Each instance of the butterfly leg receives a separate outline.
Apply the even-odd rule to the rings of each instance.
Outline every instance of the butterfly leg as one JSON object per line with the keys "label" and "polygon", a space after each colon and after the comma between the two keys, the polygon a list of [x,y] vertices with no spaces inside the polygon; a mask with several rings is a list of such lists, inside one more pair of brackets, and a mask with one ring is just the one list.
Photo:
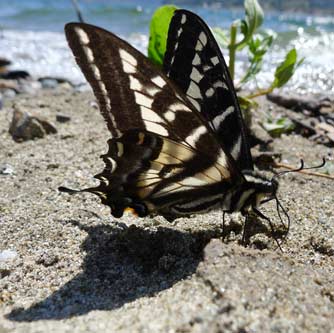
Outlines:
{"label": "butterfly leg", "polygon": [[246,213],[242,215],[246,216],[245,217],[245,221],[242,235],[241,244],[245,246],[250,242],[248,242],[246,241],[250,238],[248,236],[247,238],[250,221],[251,220],[249,215],[250,214]]}
{"label": "butterfly leg", "polygon": [[272,223],[270,219],[267,217],[255,207],[252,207],[255,214],[259,216],[261,218],[267,221],[270,227],[272,235],[282,253],[283,251],[283,250],[276,236],[275,235],[275,231]]}
{"label": "butterfly leg", "polygon": [[222,238],[223,242],[224,242],[226,234],[225,236],[225,211],[223,211],[223,218],[222,233]]}

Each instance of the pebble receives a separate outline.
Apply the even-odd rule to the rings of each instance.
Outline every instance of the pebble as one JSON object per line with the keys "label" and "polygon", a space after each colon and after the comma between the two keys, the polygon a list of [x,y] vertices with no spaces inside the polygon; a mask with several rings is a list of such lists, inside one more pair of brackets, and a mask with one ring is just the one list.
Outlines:
{"label": "pebble", "polygon": [[63,83],[59,83],[59,89],[67,91],[65,90],[72,90],[73,88],[73,86],[68,82],[61,82]]}
{"label": "pebble", "polygon": [[61,123],[63,123],[67,122],[71,120],[71,117],[63,114],[57,114],[56,116],[56,120]]}
{"label": "pebble", "polygon": [[59,260],[58,256],[56,254],[49,252],[44,252],[39,255],[39,256],[36,260],[36,262],[37,264],[41,264],[46,267],[52,266],[52,265],[56,264]]}
{"label": "pebble", "polygon": [[58,81],[56,79],[52,79],[48,78],[49,79],[41,79],[41,85],[43,89],[55,89],[58,85]]}
{"label": "pebble", "polygon": [[4,250],[0,252],[0,263],[7,262],[5,261],[10,261],[16,258],[18,254],[15,250]]}
{"label": "pebble", "polygon": [[95,101],[90,101],[89,103],[90,107],[94,108],[95,109],[99,109],[98,103]]}
{"label": "pebble", "polygon": [[32,95],[35,95],[42,87],[41,83],[37,81],[28,81],[26,79],[22,85],[20,85],[21,90],[20,91],[20,92],[25,93]]}
{"label": "pebble", "polygon": [[3,93],[3,97],[8,98],[14,98],[16,95],[16,93],[14,89],[12,89],[8,88],[8,89],[3,90],[2,95]]}
{"label": "pebble", "polygon": [[0,166],[0,175],[12,175],[14,172],[14,168],[9,164],[3,164],[1,165]]}
{"label": "pebble", "polygon": [[39,116],[34,116],[23,110],[24,109],[14,104],[14,111],[12,121],[10,125],[9,131],[15,141],[24,141],[31,140],[37,138],[41,138],[48,134],[53,134],[58,132],[54,125],[44,118]]}
{"label": "pebble", "polygon": [[26,79],[30,77],[30,75],[27,71],[21,70],[11,70],[13,71],[8,71],[4,73],[1,74],[1,78],[8,80],[15,80],[22,79]]}

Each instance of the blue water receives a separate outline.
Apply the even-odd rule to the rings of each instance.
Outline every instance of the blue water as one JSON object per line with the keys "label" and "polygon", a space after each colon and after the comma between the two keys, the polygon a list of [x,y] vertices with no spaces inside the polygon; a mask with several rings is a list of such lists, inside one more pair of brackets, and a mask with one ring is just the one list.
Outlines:
{"label": "blue water", "polygon": [[[76,82],[82,82],[83,78],[74,63],[63,35],[63,26],[68,22],[77,20],[71,0],[35,0],[31,1],[19,0],[0,0],[0,56],[9,58],[13,60],[13,68],[27,69],[35,77],[49,75],[66,77]],[[308,92],[334,94],[334,16],[329,12],[322,10],[322,14],[313,14],[318,11],[313,8],[311,12],[282,12],[275,8],[269,11],[265,10],[265,21],[262,29],[268,29],[278,33],[275,47],[265,60],[263,73],[259,77],[257,84],[264,87],[271,81],[274,68],[282,59],[287,50],[292,47],[296,47],[300,55],[306,57],[304,64],[288,87],[302,93]],[[121,1],[91,0],[78,0],[85,21],[108,29],[128,40],[145,54],[148,40],[148,30],[150,19],[155,9],[165,2],[144,0],[140,1],[125,0]],[[226,30],[234,20],[244,17],[244,10],[240,8],[229,8],[223,4],[229,1],[217,2],[208,1],[204,4],[194,1],[182,1],[183,7],[198,13],[212,27],[218,26]],[[241,75],[247,59],[247,53],[243,52],[239,57],[237,65],[237,75]],[[328,7],[334,7],[328,1]],[[266,5],[265,1],[261,2]]]}

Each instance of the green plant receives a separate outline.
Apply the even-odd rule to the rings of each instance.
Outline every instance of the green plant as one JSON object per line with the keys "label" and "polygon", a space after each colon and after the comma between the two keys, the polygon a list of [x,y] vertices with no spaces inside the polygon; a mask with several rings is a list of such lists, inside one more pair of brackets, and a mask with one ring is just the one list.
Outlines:
{"label": "green plant", "polygon": [[[249,59],[249,65],[238,85],[238,89],[247,82],[255,78],[262,68],[262,61],[264,56],[270,48],[274,39],[274,35],[265,33],[257,34],[257,31],[262,24],[264,19],[264,14],[262,9],[257,0],[245,0],[244,4],[245,10],[245,19],[235,21],[231,24],[228,35],[221,28],[214,28],[213,31],[218,43],[227,48],[229,55],[229,69],[231,77],[234,81],[236,52],[248,47]],[[152,18],[150,28],[150,39],[148,49],[148,57],[155,63],[159,65],[163,64],[163,58],[166,48],[166,43],[168,32],[168,27],[173,14],[177,7],[171,5],[167,5],[158,8]],[[293,48],[287,54],[282,62],[277,66],[272,83],[266,88],[258,90],[247,96],[239,96],[240,103],[243,109],[255,104],[250,99],[272,92],[275,88],[279,88],[286,84],[303,61],[297,59],[297,51]]]}
{"label": "green plant", "polygon": [[266,122],[262,123],[263,128],[273,137],[279,137],[284,133],[288,133],[294,130],[295,126],[293,122],[289,119],[285,117],[281,117],[281,118],[276,119],[268,118]]}
{"label": "green plant", "polygon": [[[214,30],[215,34],[219,36],[218,42],[223,41],[229,52],[229,69],[232,78],[234,81],[236,52],[248,47],[249,61],[249,65],[244,75],[238,85],[240,87],[247,82],[255,78],[262,68],[262,61],[264,56],[270,48],[274,39],[274,35],[266,33],[257,34],[257,31],[263,23],[264,17],[263,11],[257,0],[245,0],[244,4],[245,10],[245,19],[233,22],[229,30],[229,35],[226,35],[224,31],[218,28]],[[297,59],[297,51],[293,47],[286,55],[284,60],[277,66],[272,83],[267,87],[263,89],[259,89],[250,95],[244,97],[244,99],[251,99],[272,92],[275,88],[279,88],[286,84],[303,61]],[[241,105],[243,106],[242,100]]]}
{"label": "green plant", "polygon": [[157,65],[161,66],[162,65],[166,48],[169,25],[174,12],[178,7],[171,5],[166,5],[158,8],[154,13],[151,20],[150,25],[150,32],[148,48],[148,56],[151,61]]}

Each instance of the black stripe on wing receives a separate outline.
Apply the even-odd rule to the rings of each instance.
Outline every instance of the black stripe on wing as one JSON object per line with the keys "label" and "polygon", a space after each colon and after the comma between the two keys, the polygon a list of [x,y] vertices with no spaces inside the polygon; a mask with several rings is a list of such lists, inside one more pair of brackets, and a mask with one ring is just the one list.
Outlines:
{"label": "black stripe on wing", "polygon": [[231,154],[240,170],[253,169],[253,165],[249,147],[247,141],[246,132],[235,90],[222,54],[209,28],[201,18],[187,10],[177,10],[174,15],[170,24],[167,46],[164,62],[164,70],[169,78],[173,80],[187,96],[196,108],[210,123],[224,149]]}

